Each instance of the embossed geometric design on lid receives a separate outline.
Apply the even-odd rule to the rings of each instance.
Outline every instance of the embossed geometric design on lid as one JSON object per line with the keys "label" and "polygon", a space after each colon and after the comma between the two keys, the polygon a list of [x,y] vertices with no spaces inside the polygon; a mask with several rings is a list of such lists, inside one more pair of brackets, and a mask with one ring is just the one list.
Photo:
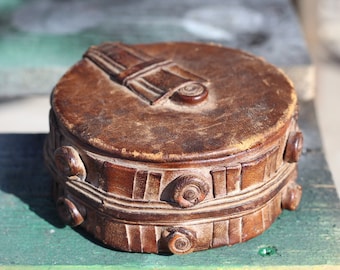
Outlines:
{"label": "embossed geometric design on lid", "polygon": [[[83,56],[90,60],[109,75],[112,80],[125,86],[130,90],[146,101],[151,105],[158,104],[165,101],[170,97],[179,89],[183,91],[190,89],[197,89],[196,85],[200,85],[205,91],[205,87],[201,84],[204,80],[180,67],[170,60],[165,60],[161,58],[153,58],[145,53],[125,44],[119,43],[105,43],[98,46],[91,46]],[[189,103],[194,103],[190,101],[191,93],[187,96]],[[207,95],[203,95],[203,100]],[[194,93],[197,91],[190,91]]]}
{"label": "embossed geometric design on lid", "polygon": [[139,99],[123,86],[112,81],[101,69],[86,58],[80,61],[66,73],[55,88],[52,103],[53,110],[67,131],[82,141],[109,155],[128,159],[161,162],[189,161],[223,157],[244,151],[264,143],[284,129],[295,112],[297,99],[292,84],[281,71],[261,59],[238,50],[224,48],[220,46],[189,43],[163,43],[159,44],[145,44],[132,46],[153,58],[170,60],[189,72],[202,78],[208,82],[209,95],[205,101],[194,106],[178,104],[170,99],[159,106],[151,106]]}

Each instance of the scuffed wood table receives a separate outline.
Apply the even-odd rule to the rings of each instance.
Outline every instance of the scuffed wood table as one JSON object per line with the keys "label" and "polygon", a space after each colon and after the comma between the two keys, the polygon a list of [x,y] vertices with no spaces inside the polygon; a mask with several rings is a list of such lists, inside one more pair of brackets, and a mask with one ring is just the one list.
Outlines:
{"label": "scuffed wood table", "polygon": [[[107,249],[88,236],[81,230],[64,227],[58,218],[50,196],[50,178],[43,164],[42,149],[45,134],[0,134],[0,269],[30,269],[38,266],[42,269],[65,269],[66,265],[71,269],[96,269],[104,266],[115,269],[278,269],[340,269],[340,205],[333,182],[324,157],[314,111],[313,102],[301,102],[300,125],[305,135],[305,148],[300,163],[300,173],[298,181],[303,186],[304,192],[300,208],[294,212],[285,211],[264,234],[245,243],[181,256],[165,256],[149,254],[126,253]],[[264,247],[272,247],[277,250],[270,255],[261,256],[259,252]]]}

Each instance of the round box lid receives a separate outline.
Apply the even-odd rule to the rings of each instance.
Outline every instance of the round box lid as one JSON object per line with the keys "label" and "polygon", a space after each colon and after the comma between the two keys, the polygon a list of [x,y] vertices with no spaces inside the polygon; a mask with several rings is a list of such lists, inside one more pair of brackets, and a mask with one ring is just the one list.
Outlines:
{"label": "round box lid", "polygon": [[158,162],[167,162],[201,160],[223,157],[245,151],[264,143],[284,128],[295,113],[297,98],[292,84],[281,71],[261,59],[238,50],[226,48],[216,45],[189,43],[167,43],[132,45],[126,45],[119,43],[106,43],[91,47],[84,55],[83,59],[71,68],[61,79],[52,93],[52,108],[60,124],[78,140],[95,148],[91,150],[103,152],[111,156],[127,159]]}

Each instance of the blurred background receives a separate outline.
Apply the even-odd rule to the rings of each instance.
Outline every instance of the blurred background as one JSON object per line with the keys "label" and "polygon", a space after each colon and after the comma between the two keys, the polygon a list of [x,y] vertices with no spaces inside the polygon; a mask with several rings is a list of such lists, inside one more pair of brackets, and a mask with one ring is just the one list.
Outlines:
{"label": "blurred background", "polygon": [[49,93],[62,74],[79,59],[88,46],[109,40],[137,43],[176,40],[191,40],[207,42],[213,41],[228,46],[240,48],[264,57],[270,62],[284,69],[297,85],[300,101],[315,101],[318,120],[321,131],[325,153],[339,192],[340,188],[340,123],[338,118],[340,114],[340,89],[340,1],[336,0],[237,0],[222,1],[178,0],[157,2],[150,0],[139,1],[79,0],[64,1],[48,0],[0,0],[0,133],[48,133]]}
{"label": "blurred background", "polygon": [[339,196],[340,193],[340,105],[338,102],[340,99],[340,8],[340,1],[336,0],[299,0],[295,1],[305,37],[313,63],[316,68],[315,77],[316,86],[315,97],[315,103],[319,127],[321,131],[322,140],[327,161],[332,172]]}

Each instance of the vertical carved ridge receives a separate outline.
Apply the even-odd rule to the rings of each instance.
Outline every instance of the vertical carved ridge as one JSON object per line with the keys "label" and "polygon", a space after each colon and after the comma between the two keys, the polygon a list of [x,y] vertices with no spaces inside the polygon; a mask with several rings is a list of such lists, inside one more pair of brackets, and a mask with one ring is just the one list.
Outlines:
{"label": "vertical carved ridge", "polygon": [[265,215],[266,217],[265,213],[266,214],[265,208],[263,208],[261,209],[262,223],[262,230],[264,231],[266,228],[266,220]]}
{"label": "vertical carved ridge", "polygon": [[131,242],[132,242],[129,230],[129,225],[127,224],[125,224],[125,229],[127,241],[128,247],[128,251],[131,252]]}
{"label": "vertical carved ridge", "polygon": [[231,245],[242,242],[242,217],[237,218],[231,219],[229,221],[228,233],[229,235],[229,243],[227,244]]}
{"label": "vertical carved ridge", "polygon": [[242,170],[241,175],[242,173],[242,178],[241,189],[244,189],[256,184],[263,182],[265,177],[265,170],[267,162],[267,157],[268,156],[264,155],[260,157],[259,157],[255,160],[242,164]]}
{"label": "vertical carved ridge", "polygon": [[240,191],[241,185],[241,174],[242,168],[241,164],[236,164],[238,165],[231,166],[227,168],[227,183],[226,181],[227,187],[227,193],[233,192],[236,191]]}
{"label": "vertical carved ridge", "polygon": [[126,232],[128,240],[129,251],[132,252],[141,252],[142,246],[141,240],[142,242],[141,236],[140,225],[126,225]]}
{"label": "vertical carved ridge", "polygon": [[151,172],[149,172],[147,179],[145,192],[144,195],[144,200],[156,200],[156,201],[160,199],[160,186],[162,175],[161,173]]}
{"label": "vertical carved ridge", "polygon": [[135,174],[136,174],[136,169],[122,166],[108,162],[104,162],[103,166],[104,176],[106,180],[104,187],[105,190],[125,197],[132,198],[132,194],[133,190]]}
{"label": "vertical carved ridge", "polygon": [[215,222],[214,221],[213,226],[212,247],[217,247],[222,246],[229,245],[229,220],[224,220],[222,221]]}
{"label": "vertical carved ridge", "polygon": [[226,181],[227,179],[226,168],[225,167],[221,168],[215,169],[210,172],[212,176],[213,180],[213,194],[215,198],[218,198],[223,196],[227,194],[227,185]]}
{"label": "vertical carved ridge", "polygon": [[141,170],[136,172],[134,180],[133,193],[133,199],[143,199],[146,188],[146,184],[148,175],[148,172],[143,170]]}
{"label": "vertical carved ridge", "polygon": [[278,168],[277,165],[277,159],[279,158],[278,156],[279,148],[276,148],[276,149],[273,153],[271,157],[271,175],[275,174]]}

